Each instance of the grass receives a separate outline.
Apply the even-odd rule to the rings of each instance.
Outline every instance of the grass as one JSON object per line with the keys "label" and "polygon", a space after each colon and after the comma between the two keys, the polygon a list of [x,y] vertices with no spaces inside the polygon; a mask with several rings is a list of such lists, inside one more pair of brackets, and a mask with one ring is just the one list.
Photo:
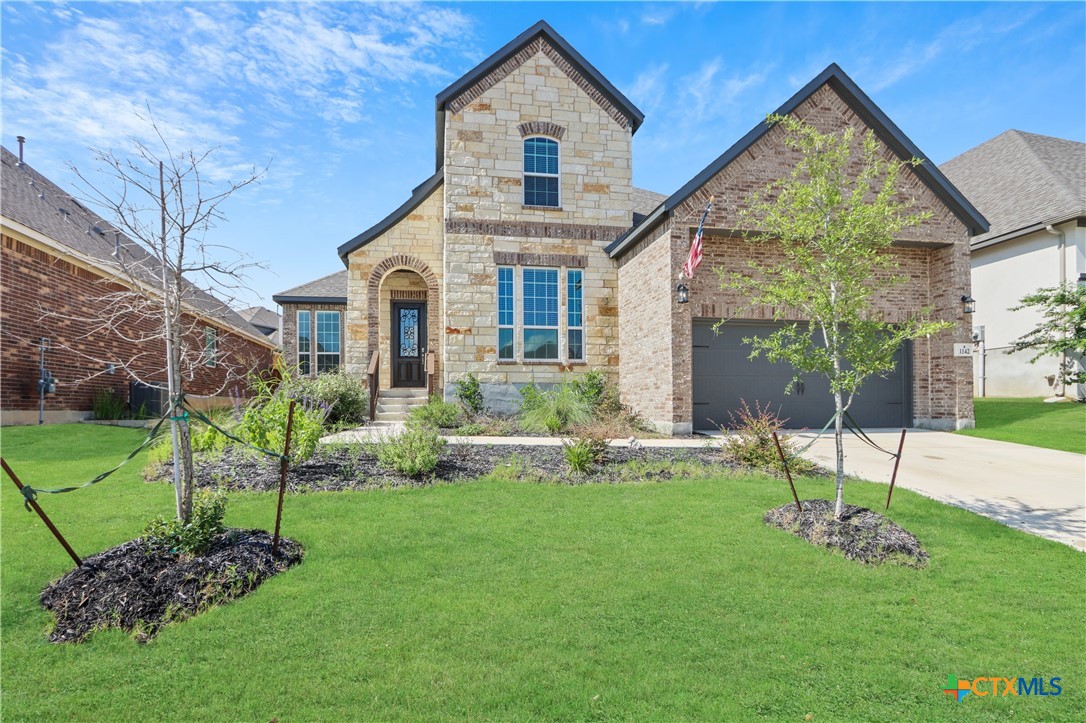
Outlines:
{"label": "grass", "polygon": [[[928,569],[860,566],[761,523],[763,512],[788,500],[787,486],[768,477],[738,477],[649,484],[563,486],[491,481],[399,491],[308,494],[287,498],[283,533],[306,544],[307,560],[241,600],[169,627],[144,647],[118,631],[99,632],[81,646],[48,644],[49,617],[36,602],[40,588],[69,569],[71,564],[6,479],[2,488],[2,666],[4,719],[159,720],[521,719],[794,720],[976,720],[1011,716],[1027,720],[1082,719],[1086,673],[1086,555],[901,490],[891,510],[894,520],[919,536],[932,555]],[[109,481],[75,493],[40,498],[78,552],[89,554],[136,536],[149,518],[172,507],[170,487],[140,482],[138,460]],[[77,482],[110,465],[139,441],[139,431],[83,426],[4,429],[2,453],[26,482],[42,486]],[[952,700],[941,692],[948,676],[1061,676],[1062,696]],[[268,528],[274,520],[273,494],[233,494],[227,524]],[[854,482],[845,492],[850,503],[875,507],[886,487]],[[801,479],[804,497],[829,495],[830,481]]]}
{"label": "grass", "polygon": [[976,429],[958,431],[959,434],[1058,450],[1086,454],[1086,404],[1070,402],[1045,404],[1041,398],[1030,399],[1014,398],[978,398],[974,400],[976,424]]}

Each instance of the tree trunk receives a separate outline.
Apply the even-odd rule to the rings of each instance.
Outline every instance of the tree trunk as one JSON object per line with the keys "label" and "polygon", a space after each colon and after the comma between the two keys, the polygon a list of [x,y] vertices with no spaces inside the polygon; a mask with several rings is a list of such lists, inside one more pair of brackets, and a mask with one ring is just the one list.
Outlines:
{"label": "tree trunk", "polygon": [[180,480],[181,488],[179,518],[186,523],[191,517],[192,513],[194,486],[194,471],[191,441],[191,429],[187,421],[181,421],[178,425],[178,434],[180,445],[179,453],[181,464],[181,471]]}
{"label": "tree trunk", "polygon": [[836,497],[834,511],[834,519],[840,519],[843,512],[843,489],[844,473],[843,469],[844,461],[843,438],[843,402],[842,395],[840,391],[834,394],[837,415],[835,419],[836,470]]}

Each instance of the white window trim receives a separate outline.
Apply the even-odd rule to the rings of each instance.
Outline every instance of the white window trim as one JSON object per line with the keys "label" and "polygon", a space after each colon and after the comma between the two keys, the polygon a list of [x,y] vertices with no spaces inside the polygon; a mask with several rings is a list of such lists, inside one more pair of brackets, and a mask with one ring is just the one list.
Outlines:
{"label": "white window trim", "polygon": [[[568,361],[584,362],[587,356],[585,329],[585,305],[584,268],[567,268],[565,270],[565,305],[566,333],[565,337],[566,345],[566,357]],[[580,274],[580,324],[575,326],[569,324],[570,287],[570,275],[575,272]],[[581,357],[576,359],[571,356],[569,350],[569,334],[570,330],[579,330],[581,334]]]}
{"label": "white window trim", "polygon": [[[332,356],[339,357],[335,367],[337,371],[343,367],[343,345],[342,341],[343,333],[343,325],[342,313],[337,310],[316,310],[313,317],[314,323],[314,336],[312,345],[315,362],[313,369],[314,373],[320,374],[320,358],[323,356],[327,357]],[[337,348],[337,352],[319,352],[319,318],[320,314],[335,314],[337,319],[337,337],[336,342]]]}
{"label": "white window trim", "polygon": [[[508,363],[518,361],[518,352],[521,345],[517,343],[517,303],[519,296],[516,291],[517,285],[517,266],[499,266],[498,271],[499,276],[502,269],[509,269],[511,273],[512,301],[512,314],[513,320],[511,325],[501,323],[500,280],[495,291],[498,295],[497,314],[497,324],[498,332],[496,352],[498,361]],[[502,329],[510,329],[512,333],[512,357],[508,358],[501,357],[501,333]]]}
{"label": "white window trim", "polygon": [[314,348],[313,311],[308,309],[297,309],[296,314],[296,352],[300,369],[303,354],[300,348],[302,325],[300,319],[302,314],[308,315],[308,322],[305,326],[308,333],[309,351],[304,354],[308,357],[308,371],[304,373],[310,377],[314,372],[315,368],[313,356]]}
{"label": "white window trim", "polygon": [[[522,205],[532,208],[561,210],[562,206],[562,180],[561,176],[562,168],[561,154],[562,142],[554,137],[539,134],[522,137],[520,146],[521,154],[522,200]],[[557,156],[558,170],[557,174],[537,173],[529,173],[525,170],[524,147],[527,141],[536,138],[541,138],[557,143]],[[557,206],[545,206],[527,203],[526,192],[526,180],[527,176],[534,176],[552,178],[557,178],[558,200]]]}
{"label": "white window trim", "polygon": [[218,355],[218,330],[214,327],[204,326],[204,366],[211,368],[217,367]]}
{"label": "white window trim", "polygon": [[[521,268],[520,280],[521,284],[521,295],[522,304],[520,318],[520,326],[522,358],[524,348],[523,338],[525,333],[530,330],[554,330],[556,334],[556,357],[552,358],[534,359],[523,358],[522,361],[531,363],[540,362],[547,362],[560,363],[564,358],[565,346],[562,341],[562,334],[564,306],[562,302],[562,271],[562,267],[526,266]],[[525,313],[523,309],[523,301],[525,297],[523,290],[524,271],[533,270],[555,271],[557,290],[557,302],[558,312],[555,326],[527,325],[525,321]]]}

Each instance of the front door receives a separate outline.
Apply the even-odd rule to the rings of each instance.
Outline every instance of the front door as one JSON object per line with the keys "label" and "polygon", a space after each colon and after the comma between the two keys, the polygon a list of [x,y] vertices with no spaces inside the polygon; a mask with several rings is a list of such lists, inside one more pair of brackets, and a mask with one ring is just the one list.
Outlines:
{"label": "front door", "polygon": [[424,360],[427,342],[426,333],[426,303],[392,302],[392,387],[424,387],[426,383]]}

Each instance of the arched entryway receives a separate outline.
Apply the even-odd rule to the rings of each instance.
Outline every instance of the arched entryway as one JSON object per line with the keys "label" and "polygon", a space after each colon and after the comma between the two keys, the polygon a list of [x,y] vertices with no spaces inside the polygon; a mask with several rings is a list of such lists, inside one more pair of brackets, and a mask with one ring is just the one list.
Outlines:
{"label": "arched entryway", "polygon": [[[426,352],[434,352],[435,361],[440,358],[439,309],[439,297],[436,278],[426,264],[411,256],[395,256],[385,260],[376,266],[370,278],[368,311],[370,356],[375,351],[379,351],[380,373],[380,389],[411,388],[419,389],[427,387]],[[440,385],[440,376],[435,368],[435,387]]]}

